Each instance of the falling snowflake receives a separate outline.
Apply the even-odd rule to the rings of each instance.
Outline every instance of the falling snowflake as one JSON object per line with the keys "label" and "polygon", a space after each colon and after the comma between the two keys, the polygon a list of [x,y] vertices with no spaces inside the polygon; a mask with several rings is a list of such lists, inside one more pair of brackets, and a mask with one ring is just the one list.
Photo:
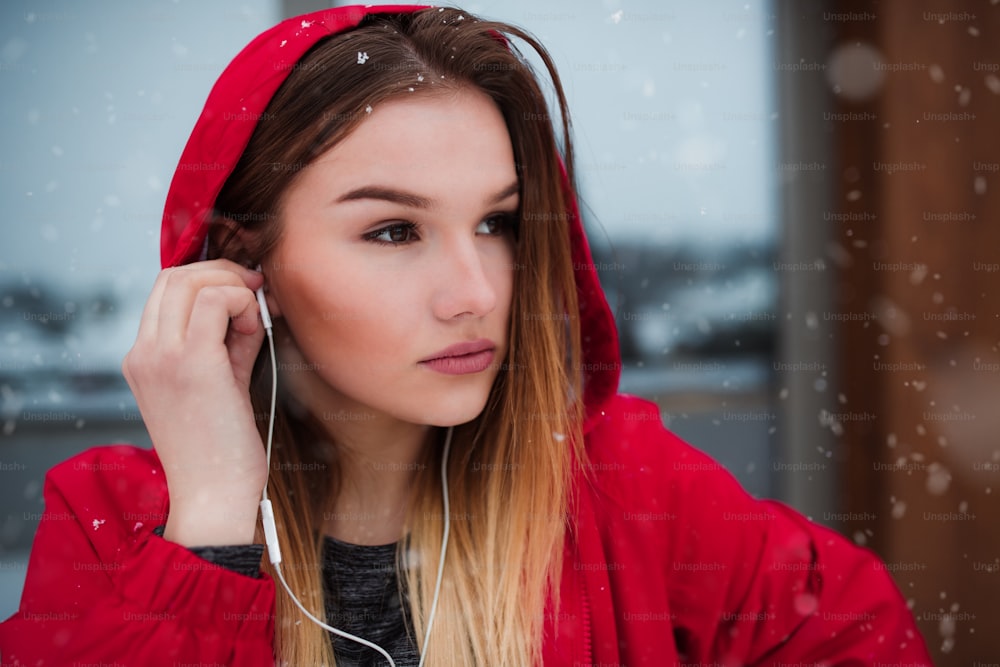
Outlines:
{"label": "falling snowflake", "polygon": [[358,52],[357,59],[357,64],[364,64],[369,58],[367,52]]}
{"label": "falling snowflake", "polygon": [[105,520],[101,519],[94,519],[92,522],[93,529],[96,531],[99,527],[105,523]]}
{"label": "falling snowflake", "polygon": [[800,593],[794,597],[794,606],[796,611],[802,616],[810,616],[816,612],[818,608],[818,599],[813,595],[809,593]]}
{"label": "falling snowflake", "polygon": [[947,492],[951,479],[950,472],[943,466],[936,462],[932,462],[927,468],[927,472],[926,489],[929,494],[936,495],[942,495]]}
{"label": "falling snowflake", "polygon": [[367,114],[371,114],[373,110],[373,109],[371,105],[367,105],[365,108],[366,115]]}

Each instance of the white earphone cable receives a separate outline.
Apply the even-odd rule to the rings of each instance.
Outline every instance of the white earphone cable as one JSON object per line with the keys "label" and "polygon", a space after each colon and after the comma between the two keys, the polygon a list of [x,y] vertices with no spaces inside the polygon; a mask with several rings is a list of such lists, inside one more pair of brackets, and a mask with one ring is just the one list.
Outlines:
{"label": "white earphone cable", "polygon": [[442,457],[441,470],[444,522],[438,569],[434,593],[426,627],[424,640],[418,667],[423,667],[426,656],[432,627],[434,622],[442,580],[450,529],[450,509],[448,479],[447,470],[453,427],[449,427],[446,436]]}
{"label": "white earphone cable", "polygon": [[[269,316],[264,320],[264,324],[267,336],[272,367],[272,382],[268,428],[266,450],[267,470],[262,495],[263,501],[268,501],[267,492],[269,477],[274,425],[276,408],[277,374],[275,351],[272,330]],[[262,291],[258,289],[258,300],[262,302]],[[262,316],[267,313],[266,304],[262,308]]]}

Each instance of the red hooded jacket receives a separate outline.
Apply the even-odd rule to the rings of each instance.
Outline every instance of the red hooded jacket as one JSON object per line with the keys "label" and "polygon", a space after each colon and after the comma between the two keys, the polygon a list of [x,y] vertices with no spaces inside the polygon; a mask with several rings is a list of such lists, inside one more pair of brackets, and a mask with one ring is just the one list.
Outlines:
{"label": "red hooded jacket", "polygon": [[[878,557],[779,503],[752,499],[720,465],[663,429],[656,405],[617,393],[620,362],[614,321],[600,287],[574,203],[570,226],[584,343],[587,469],[577,471],[579,492],[572,510],[574,528],[566,539],[559,614],[546,613],[545,665],[931,665],[926,649],[904,600]],[[211,563],[151,532],[165,521],[168,510],[167,482],[155,452],[124,445],[93,448],[51,469],[44,487],[46,508],[34,542],[19,611],[0,625],[2,665],[224,665],[265,667],[273,664],[275,584],[269,577],[250,578]],[[260,35],[235,58],[216,83],[184,151],[167,197],[162,230],[162,264],[169,267],[199,259],[206,233],[205,218],[273,94],[301,56],[320,39],[355,26],[369,12],[414,11],[420,7],[336,8],[290,19]]]}

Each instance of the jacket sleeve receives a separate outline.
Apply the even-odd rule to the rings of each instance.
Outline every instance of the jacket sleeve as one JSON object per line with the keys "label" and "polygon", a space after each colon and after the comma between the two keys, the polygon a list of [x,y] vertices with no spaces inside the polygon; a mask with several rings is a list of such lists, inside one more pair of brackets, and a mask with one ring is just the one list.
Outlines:
{"label": "jacket sleeve", "polygon": [[127,446],[94,448],[50,470],[44,486],[45,511],[35,537],[19,610],[0,625],[0,646],[2,665],[130,664],[143,665],[209,664],[272,667],[274,587],[270,577],[250,578],[203,560],[184,546],[157,537],[152,530],[166,509],[165,481],[152,452]]}
{"label": "jacket sleeve", "polygon": [[646,434],[623,441],[643,444],[636,489],[628,501],[645,512],[668,512],[672,520],[660,522],[657,548],[663,549],[669,604],[678,649],[688,662],[700,664],[861,666],[874,664],[933,665],[911,612],[882,561],[869,550],[856,546],[837,532],[814,523],[782,503],[753,499],[721,465],[660,427],[656,407],[638,399],[628,410],[652,411],[657,419],[633,420],[633,428]]}
{"label": "jacket sleeve", "polygon": [[[932,665],[911,613],[882,562],[871,551],[855,546],[837,532],[812,522],[785,505],[772,501],[759,501],[749,496],[730,474],[704,455],[678,442],[664,442],[689,463],[697,464],[687,479],[678,480],[675,488],[682,493],[693,539],[676,536],[675,561],[691,567],[671,570],[688,576],[672,576],[672,589],[676,596],[675,609],[685,614],[691,633],[691,652],[708,652],[711,660],[723,664],[735,657],[751,665],[812,664],[851,666],[877,664]],[[701,566],[716,564],[720,569]]]}

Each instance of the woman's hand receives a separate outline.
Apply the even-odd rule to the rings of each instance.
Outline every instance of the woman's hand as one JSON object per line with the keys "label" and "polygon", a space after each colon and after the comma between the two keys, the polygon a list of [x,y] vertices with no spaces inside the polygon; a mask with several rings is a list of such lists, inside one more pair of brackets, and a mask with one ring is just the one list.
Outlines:
{"label": "woman's hand", "polygon": [[143,312],[136,342],[123,360],[122,371],[132,391],[166,474],[170,503],[164,538],[189,546],[252,543],[260,495],[268,473],[264,449],[256,427],[249,394],[250,376],[264,336],[254,292],[264,283],[262,275],[228,260],[211,260],[163,270],[158,276]]}

